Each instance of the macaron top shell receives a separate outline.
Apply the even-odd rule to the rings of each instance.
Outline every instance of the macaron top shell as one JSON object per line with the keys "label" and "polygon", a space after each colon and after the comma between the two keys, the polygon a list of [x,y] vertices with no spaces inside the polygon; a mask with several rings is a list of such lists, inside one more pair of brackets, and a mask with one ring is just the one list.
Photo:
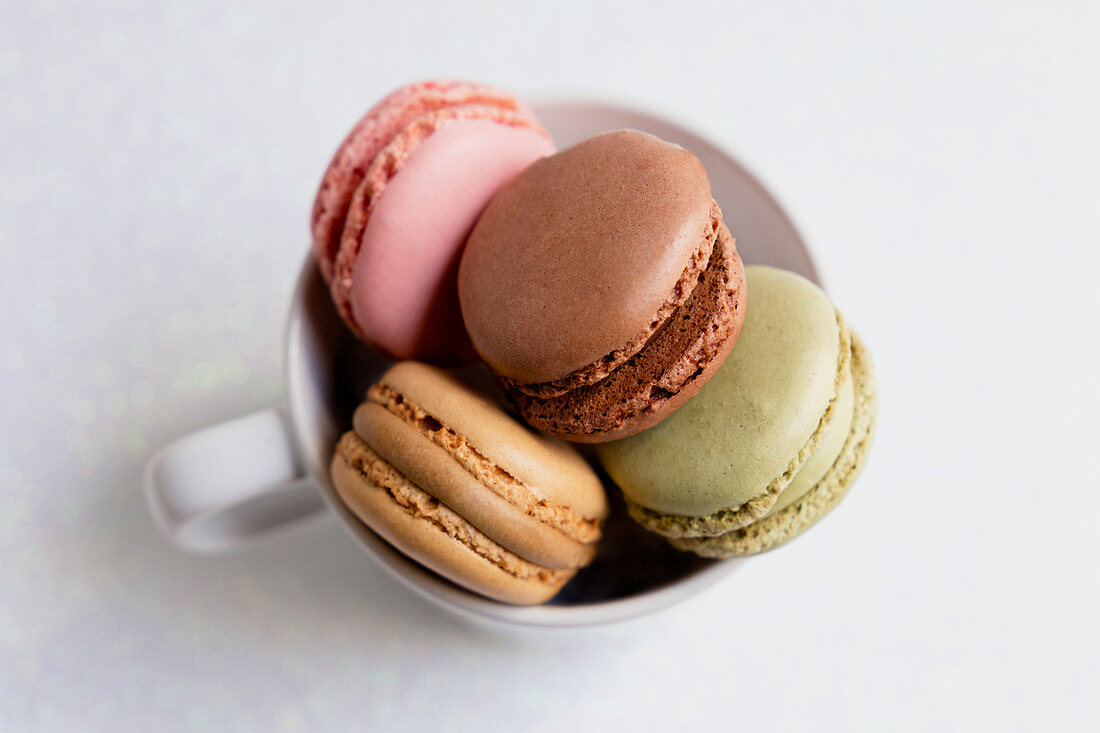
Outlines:
{"label": "macaron top shell", "polygon": [[335,153],[324,175],[314,203],[311,220],[315,253],[326,282],[331,279],[350,200],[362,180],[371,161],[399,132],[415,119],[435,110],[465,105],[490,105],[517,111],[534,119],[511,93],[485,85],[451,80],[428,80],[407,85],[394,91],[371,108],[348,134]]}
{"label": "macaron top shell", "polygon": [[763,493],[771,482],[786,471],[790,463],[818,427],[829,404],[837,394],[841,336],[835,308],[821,290],[799,275],[769,267],[746,267],[747,284],[752,300],[739,338],[724,365],[690,402],[659,425],[631,437],[597,447],[605,468],[631,501],[655,511],[677,515],[702,516],[740,505]]}
{"label": "macaron top shell", "polygon": [[[401,142],[413,146],[396,175],[379,159],[372,165],[360,193],[352,201],[345,234],[357,237],[337,259],[334,292],[350,301],[352,321],[372,341],[397,358],[422,357],[443,360],[467,354],[470,348],[459,310],[455,282],[463,243],[483,208],[497,190],[537,158],[553,153],[553,143],[541,131],[480,118],[447,118],[421,140]],[[383,178],[373,199],[368,199],[372,178]],[[343,275],[350,264],[351,276]]]}
{"label": "macaron top shell", "polygon": [[558,380],[616,351],[648,329],[713,230],[712,201],[708,178],[700,162],[689,152],[643,132],[621,131],[594,137],[556,155],[537,161],[501,190],[486,209],[471,234],[460,266],[458,287],[463,316],[476,350],[499,375],[522,384]]}
{"label": "macaron top shell", "polygon": [[607,516],[609,508],[603,487],[598,477],[580,455],[564,442],[538,434],[512,418],[488,398],[467,388],[454,376],[444,371],[416,362],[403,362],[394,366],[381,378],[380,383],[414,402],[436,419],[466,439],[472,447],[539,496],[566,506],[590,520],[602,520]]}

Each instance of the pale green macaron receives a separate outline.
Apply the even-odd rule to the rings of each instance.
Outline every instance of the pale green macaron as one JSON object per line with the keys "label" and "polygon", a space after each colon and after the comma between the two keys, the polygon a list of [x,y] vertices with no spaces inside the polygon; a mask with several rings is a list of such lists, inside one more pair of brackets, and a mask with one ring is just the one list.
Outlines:
{"label": "pale green macaron", "polygon": [[674,546],[711,558],[755,554],[779,546],[801,533],[832,509],[848,491],[862,467],[871,442],[876,408],[875,387],[869,355],[820,288],[794,273],[765,266],[746,267],[748,305],[742,332],[725,364],[692,400],[665,421],[639,434],[598,447],[599,459],[625,496],[631,515],[646,528],[668,537]]}

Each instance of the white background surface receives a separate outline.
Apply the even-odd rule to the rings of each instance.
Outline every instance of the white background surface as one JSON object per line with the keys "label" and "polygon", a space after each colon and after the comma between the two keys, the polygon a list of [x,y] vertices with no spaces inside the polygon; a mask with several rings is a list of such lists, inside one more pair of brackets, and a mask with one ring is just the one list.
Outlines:
{"label": "white background surface", "polygon": [[[444,3],[256,3],[252,9],[210,2],[78,4],[0,0],[0,730],[179,729],[680,729],[688,725],[753,730],[1097,729],[1100,681],[1100,477],[1096,448],[1100,239],[1100,11],[1095,3],[898,4],[718,3]],[[837,303],[876,355],[881,393],[880,427],[870,462],[852,494],[827,521],[781,551],[757,558],[710,591],[671,611],[618,627],[584,633],[501,635],[450,618],[389,580],[334,524],[279,539],[232,558],[186,557],[157,536],[139,496],[138,471],[149,450],[204,424],[269,404],[280,395],[280,321],[306,242],[312,191],[338,140],[365,109],[395,85],[430,76],[471,77],[523,92],[611,97],[673,116],[728,146],[777,190],[814,248]]]}

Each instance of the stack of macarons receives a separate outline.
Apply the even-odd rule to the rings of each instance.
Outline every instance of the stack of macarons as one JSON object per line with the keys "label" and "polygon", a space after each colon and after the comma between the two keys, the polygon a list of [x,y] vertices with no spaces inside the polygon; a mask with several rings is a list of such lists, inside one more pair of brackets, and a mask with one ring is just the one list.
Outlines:
{"label": "stack of macarons", "polygon": [[[589,460],[566,442],[596,444],[596,456],[622,493],[631,518],[680,549],[711,558],[755,554],[783,544],[816,522],[843,497],[863,465],[874,429],[875,391],[868,352],[820,289],[800,276],[770,267],[744,266],[704,169],[692,153],[637,130],[604,133],[558,153],[531,111],[509,93],[479,84],[432,81],[401,88],[371,109],[344,140],[323,178],[313,212],[314,253],[338,311],[355,336],[397,362],[370,391],[335,450],[331,471],[337,493],[355,515],[398,550],[460,586],[506,603],[544,603],[595,557],[609,504]],[[437,366],[477,360],[488,366],[499,389],[490,395]]]}

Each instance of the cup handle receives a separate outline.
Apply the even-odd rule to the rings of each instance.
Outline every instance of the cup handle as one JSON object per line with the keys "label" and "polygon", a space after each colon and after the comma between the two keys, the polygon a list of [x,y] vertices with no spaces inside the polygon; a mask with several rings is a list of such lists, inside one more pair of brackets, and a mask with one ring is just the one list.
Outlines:
{"label": "cup handle", "polygon": [[325,506],[312,480],[306,477],[297,456],[284,408],[277,406],[203,428],[160,449],[147,460],[143,475],[144,492],[152,517],[164,535],[185,550],[198,553],[217,553],[239,548],[254,539],[267,536],[320,514]]}

